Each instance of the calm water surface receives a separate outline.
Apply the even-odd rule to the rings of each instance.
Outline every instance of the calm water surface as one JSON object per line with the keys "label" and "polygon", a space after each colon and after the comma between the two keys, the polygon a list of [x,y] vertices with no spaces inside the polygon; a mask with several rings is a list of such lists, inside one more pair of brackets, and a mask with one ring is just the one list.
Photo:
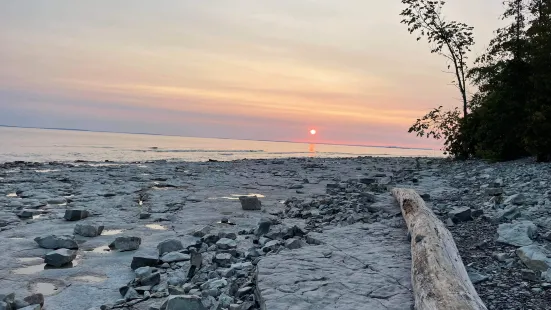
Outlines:
{"label": "calm water surface", "polygon": [[306,157],[344,157],[367,156],[421,156],[438,157],[443,155],[440,151],[415,149],[370,147],[280,142],[201,138],[170,136],[131,134],[90,132],[63,130],[35,129],[0,127],[0,162],[20,160],[25,161],[72,161],[77,160],[100,161],[108,160],[115,161],[139,161],[165,159],[170,160],[203,161],[210,159],[225,160],[264,158]]}

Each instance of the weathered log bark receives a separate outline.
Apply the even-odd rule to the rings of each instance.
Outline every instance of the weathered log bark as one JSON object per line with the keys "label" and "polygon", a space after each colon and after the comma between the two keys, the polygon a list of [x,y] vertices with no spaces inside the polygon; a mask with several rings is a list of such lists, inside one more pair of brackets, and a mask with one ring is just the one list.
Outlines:
{"label": "weathered log bark", "polygon": [[395,188],[391,191],[399,203],[411,237],[412,271],[412,281],[416,310],[486,310],[486,307],[478,295],[470,280],[459,254],[451,233],[426,205],[420,196],[412,189]]}

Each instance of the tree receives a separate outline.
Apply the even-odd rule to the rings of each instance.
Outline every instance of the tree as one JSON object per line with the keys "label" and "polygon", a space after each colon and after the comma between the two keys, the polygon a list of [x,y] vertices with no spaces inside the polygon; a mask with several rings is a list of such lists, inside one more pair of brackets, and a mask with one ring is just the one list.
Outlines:
{"label": "tree", "polygon": [[468,53],[474,43],[473,34],[473,27],[469,26],[464,23],[453,21],[447,21],[441,11],[446,1],[416,0],[403,0],[401,1],[408,6],[400,14],[403,18],[401,23],[406,24],[410,33],[415,33],[418,35],[417,40],[426,37],[431,47],[431,53],[435,53],[443,56],[449,61],[448,68],[454,67],[455,83],[461,94],[463,105],[463,116],[465,117],[468,112],[468,103],[466,86],[468,66],[467,65]]}
{"label": "tree", "polygon": [[524,0],[510,0],[505,2],[505,11],[502,15],[502,20],[511,20],[510,24],[495,31],[495,37],[491,40],[487,51],[475,61],[475,67],[468,71],[468,76],[478,88],[477,97],[477,105],[472,107],[473,111],[478,119],[483,121],[479,122],[479,130],[476,134],[477,143],[476,150],[478,156],[498,160],[509,160],[527,155],[524,145],[523,136],[527,122],[527,103],[532,89],[530,81],[531,71],[530,64],[528,63],[529,45],[526,29],[527,7]]}
{"label": "tree", "polygon": [[525,136],[526,147],[531,153],[535,155],[539,161],[551,161],[551,0],[531,0],[529,6],[530,11],[533,16],[527,31],[530,44],[530,50],[529,61],[533,70],[530,81],[532,85],[533,89],[528,106],[529,121],[526,127]]}

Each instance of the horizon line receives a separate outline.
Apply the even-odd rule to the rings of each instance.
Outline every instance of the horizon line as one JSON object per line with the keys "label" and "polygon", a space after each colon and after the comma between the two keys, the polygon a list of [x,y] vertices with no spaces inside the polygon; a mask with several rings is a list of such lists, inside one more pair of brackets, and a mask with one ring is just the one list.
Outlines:
{"label": "horizon line", "polygon": [[437,149],[427,148],[406,147],[400,146],[383,146],[359,144],[333,143],[320,143],[304,142],[281,140],[255,139],[238,138],[218,137],[208,137],[188,136],[173,134],[148,133],[134,132],[112,131],[96,130],[73,128],[40,127],[32,126],[26,126],[10,125],[0,124],[0,127],[17,128],[36,129],[49,130],[72,131],[92,132],[101,133],[109,133],[128,134],[139,135],[162,136],[172,137],[195,138],[217,139],[226,140],[236,140],[249,141],[270,142],[293,143],[309,144],[345,146],[365,147],[386,148],[408,149],[415,150],[419,150],[438,151]]}

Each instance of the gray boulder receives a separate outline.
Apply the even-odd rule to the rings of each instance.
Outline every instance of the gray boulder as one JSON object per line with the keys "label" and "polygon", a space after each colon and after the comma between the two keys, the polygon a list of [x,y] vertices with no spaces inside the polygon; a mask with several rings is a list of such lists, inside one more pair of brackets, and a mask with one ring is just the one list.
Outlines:
{"label": "gray boulder", "polygon": [[223,250],[227,250],[232,249],[237,247],[237,242],[234,240],[226,238],[222,238],[217,242],[216,243],[217,248]]}
{"label": "gray boulder", "polygon": [[262,249],[263,252],[266,253],[268,252],[277,250],[281,244],[282,243],[278,240],[272,240],[268,242],[267,242]]}
{"label": "gray boulder", "polygon": [[499,221],[510,221],[518,218],[522,215],[520,210],[519,210],[517,206],[511,206],[507,208],[498,212],[496,219]]}
{"label": "gray boulder", "polygon": [[157,245],[159,256],[161,256],[167,253],[183,250],[184,248],[181,242],[181,241],[174,239],[169,239],[163,241]]}
{"label": "gray boulder", "polygon": [[21,219],[29,219],[33,218],[34,215],[39,213],[38,211],[34,210],[25,210],[25,209],[16,214]]}
{"label": "gray boulder", "polygon": [[219,253],[213,258],[213,262],[217,264],[221,267],[228,267],[231,265],[231,261],[232,255],[229,253]]}
{"label": "gray boulder", "polygon": [[67,264],[71,262],[76,258],[77,252],[72,250],[66,249],[60,249],[50,252],[45,255],[44,262],[48,265],[50,265],[56,267],[60,267]]}
{"label": "gray boulder", "polygon": [[534,245],[528,245],[517,249],[516,253],[523,263],[529,268],[535,271],[544,272],[551,268],[551,251],[548,250],[540,246]]}
{"label": "gray boulder", "polygon": [[205,226],[201,228],[196,230],[191,233],[192,236],[201,238],[208,234],[211,230],[211,227],[209,226]]}
{"label": "gray boulder", "polygon": [[161,261],[164,262],[168,263],[184,261],[189,261],[190,259],[190,255],[181,253],[179,252],[171,252],[165,254],[161,257]]}
{"label": "gray boulder", "polygon": [[141,243],[141,238],[137,237],[129,236],[120,236],[122,237],[117,237],[109,246],[110,249],[116,249],[122,252],[125,251],[132,251],[138,249]]}
{"label": "gray boulder", "polygon": [[177,295],[175,296],[169,296],[166,305],[166,310],[207,310],[207,308],[203,305],[199,296],[193,295]]}
{"label": "gray boulder", "polygon": [[294,249],[298,249],[304,246],[305,244],[305,242],[301,240],[292,238],[293,239],[287,239],[285,242],[285,247],[292,250]]}
{"label": "gray boulder", "polygon": [[39,305],[43,306],[44,304],[44,295],[40,293],[35,293],[24,298],[23,301],[30,305]]}
{"label": "gray boulder", "polygon": [[262,218],[259,222],[258,226],[255,232],[256,237],[257,236],[261,236],[267,234],[270,230],[271,225],[272,223],[271,219],[267,218]]}
{"label": "gray boulder", "polygon": [[526,200],[524,195],[522,194],[515,194],[506,198],[504,201],[505,205],[506,204],[523,205],[524,204]]}
{"label": "gray boulder", "polygon": [[152,266],[157,266],[159,260],[157,255],[152,253],[142,252],[140,253],[136,253],[133,257],[131,264],[131,270],[135,270],[141,267]]}
{"label": "gray boulder", "polygon": [[104,230],[104,226],[102,225],[86,224],[77,224],[74,229],[74,234],[86,237],[95,237],[101,235],[102,231]]}
{"label": "gray boulder", "polygon": [[537,229],[536,225],[530,221],[517,221],[519,222],[499,224],[497,232],[498,232],[498,240],[496,241],[503,243],[515,246],[525,246],[533,244],[532,238],[536,236]]}
{"label": "gray boulder", "polygon": [[242,209],[251,211],[254,210],[261,210],[261,201],[255,196],[240,196],[239,199],[241,203]]}
{"label": "gray boulder", "polygon": [[5,301],[0,301],[0,310],[12,310],[12,308],[10,304],[3,302]]}
{"label": "gray boulder", "polygon": [[451,211],[448,214],[449,217],[454,223],[463,222],[467,221],[472,220],[472,212],[470,208],[466,207],[461,207],[463,208],[455,208]]}
{"label": "gray boulder", "polygon": [[80,210],[74,209],[72,210],[66,210],[65,212],[64,219],[68,221],[77,221],[88,217],[89,216],[89,212],[86,210]]}
{"label": "gray boulder", "polygon": [[44,237],[37,237],[33,240],[41,247],[47,249],[58,249],[62,248],[71,249],[78,249],[78,245],[75,240],[73,235],[51,235]]}
{"label": "gray boulder", "polygon": [[141,285],[146,286],[154,286],[160,283],[161,279],[161,275],[160,272],[155,272],[143,278],[140,281]]}

